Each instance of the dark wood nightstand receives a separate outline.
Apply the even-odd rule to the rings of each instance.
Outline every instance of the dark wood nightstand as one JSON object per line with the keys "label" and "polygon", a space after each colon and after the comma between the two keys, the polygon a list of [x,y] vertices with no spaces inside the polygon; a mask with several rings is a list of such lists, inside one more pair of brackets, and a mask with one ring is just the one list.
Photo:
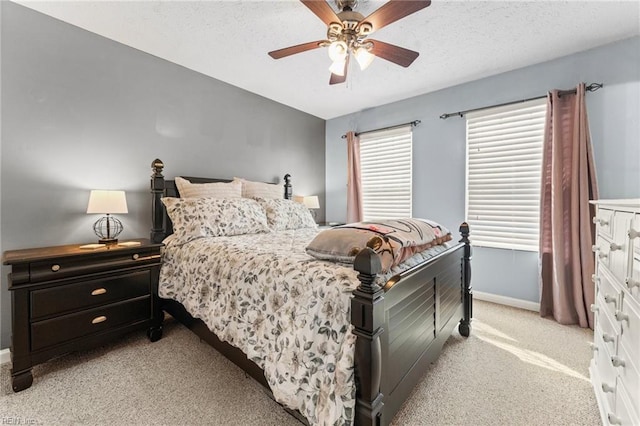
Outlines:
{"label": "dark wood nightstand", "polygon": [[9,287],[12,297],[12,387],[15,392],[28,388],[33,383],[32,366],[69,352],[86,349],[104,344],[109,340],[138,329],[146,329],[151,342],[160,339],[162,333],[161,322],[161,311],[157,302],[156,290],[161,261],[161,244],[154,244],[146,240],[132,240],[140,244],[131,246],[112,245],[91,250],[81,249],[79,245],[70,245],[20,250],[6,251],[3,256],[3,263],[13,267],[9,277]]}

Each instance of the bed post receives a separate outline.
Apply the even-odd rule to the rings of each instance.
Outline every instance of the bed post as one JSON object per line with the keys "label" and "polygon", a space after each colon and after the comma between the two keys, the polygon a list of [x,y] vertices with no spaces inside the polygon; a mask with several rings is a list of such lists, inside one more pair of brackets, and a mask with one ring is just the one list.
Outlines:
{"label": "bed post", "polygon": [[284,177],[285,182],[284,187],[284,198],[290,200],[294,199],[293,198],[292,189],[291,179],[291,175],[287,173]]}
{"label": "bed post", "polygon": [[164,195],[165,186],[164,177],[162,173],[164,166],[163,162],[159,159],[155,159],[151,165],[153,172],[151,176],[152,209],[152,226],[150,238],[152,242],[157,243],[161,242],[165,238],[164,219],[164,212],[161,199]]}
{"label": "bed post", "polygon": [[351,322],[354,327],[354,333],[357,337],[355,347],[355,377],[357,385],[355,415],[355,424],[362,425],[379,425],[381,412],[383,407],[383,396],[380,391],[382,359],[380,336],[384,330],[382,326],[384,322],[384,290],[375,283],[376,276],[381,270],[381,263],[377,254],[368,247],[359,252],[354,261],[354,269],[359,272],[358,277],[360,284],[353,294],[354,296],[351,303]]}
{"label": "bed post", "polygon": [[469,238],[470,231],[469,226],[465,221],[460,226],[459,230],[462,236],[460,242],[464,243],[464,253],[462,263],[462,274],[463,296],[463,319],[461,319],[458,329],[462,336],[467,337],[470,335],[472,314],[472,308],[473,302],[471,282],[471,268],[472,250]]}

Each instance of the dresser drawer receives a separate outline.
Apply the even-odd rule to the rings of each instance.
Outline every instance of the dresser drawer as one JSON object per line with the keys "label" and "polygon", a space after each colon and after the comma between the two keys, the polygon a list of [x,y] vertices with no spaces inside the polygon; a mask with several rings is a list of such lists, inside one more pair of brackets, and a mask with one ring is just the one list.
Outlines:
{"label": "dresser drawer", "polygon": [[92,257],[81,258],[75,257],[67,257],[53,258],[48,260],[32,262],[29,266],[29,281],[33,283],[70,277],[75,277],[88,274],[114,270],[122,268],[133,267],[152,262],[159,262],[160,256],[155,250],[142,248],[134,252],[115,249],[97,253]]}
{"label": "dresser drawer", "polygon": [[617,318],[620,323],[622,328],[619,343],[619,348],[624,347],[626,352],[631,355],[632,362],[635,364],[636,369],[640,370],[640,306],[633,300],[629,297],[623,297],[622,309],[617,314]]}
{"label": "dresser drawer", "polygon": [[599,307],[600,311],[606,310],[611,318],[615,318],[615,312],[620,308],[621,298],[621,290],[618,285],[615,284],[615,280],[613,279],[608,271],[601,267],[599,276],[596,280],[597,293],[596,297],[598,298],[597,304]]}
{"label": "dresser drawer", "polygon": [[593,221],[596,223],[596,233],[610,238],[613,236],[613,231],[612,233],[613,225],[613,217],[614,211],[602,208],[599,208],[596,216]]}
{"label": "dresser drawer", "polygon": [[640,395],[640,372],[637,367],[638,361],[638,355],[632,355],[625,346],[621,345],[620,344],[617,357],[624,362],[624,366],[615,367],[620,382],[624,384],[625,388],[628,390],[630,395]]}
{"label": "dresser drawer", "polygon": [[612,354],[602,340],[600,336],[596,335],[594,338],[594,344],[597,349],[594,356],[595,362],[595,366],[598,372],[598,377],[599,383],[596,383],[597,391],[602,393],[609,407],[615,407],[616,391],[616,372],[611,362],[611,358]]}
{"label": "dresser drawer", "polygon": [[598,312],[595,314],[596,320],[594,336],[598,336],[602,342],[602,346],[606,347],[609,353],[613,354],[617,351],[620,329],[620,325],[614,325],[613,321],[606,312]]}
{"label": "dresser drawer", "polygon": [[635,408],[640,407],[638,403],[639,397],[637,393],[635,395],[628,390],[623,383],[618,383],[617,390],[616,406],[614,413],[615,419],[610,416],[609,417],[610,424],[619,424],[623,426],[636,426],[640,425],[640,419],[639,414]]}
{"label": "dresser drawer", "polygon": [[150,294],[151,288],[151,271],[147,269],[88,281],[31,291],[31,318],[35,319],[111,303],[116,301],[134,298]]}
{"label": "dresser drawer", "polygon": [[31,350],[38,350],[80,337],[93,334],[127,324],[148,320],[151,315],[151,296],[145,296],[136,299],[116,303],[47,320],[35,322],[31,325]]}
{"label": "dresser drawer", "polygon": [[633,249],[635,254],[640,258],[640,213],[636,213],[635,215],[629,231],[629,236],[633,242]]}
{"label": "dresser drawer", "polygon": [[640,255],[634,255],[632,261],[632,265],[630,275],[625,281],[625,286],[627,287],[628,293],[635,300],[640,304]]}

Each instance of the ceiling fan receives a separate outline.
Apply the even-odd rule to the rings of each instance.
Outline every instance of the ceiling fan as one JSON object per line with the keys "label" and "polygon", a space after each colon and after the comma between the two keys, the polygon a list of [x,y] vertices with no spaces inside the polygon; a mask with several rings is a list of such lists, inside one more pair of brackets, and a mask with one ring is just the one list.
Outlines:
{"label": "ceiling fan", "polygon": [[328,47],[328,53],[333,62],[330,68],[331,75],[329,84],[343,83],[346,79],[350,56],[353,54],[362,69],[366,68],[376,56],[407,68],[418,57],[419,53],[411,50],[380,41],[368,38],[371,33],[424,8],[431,4],[431,0],[391,0],[366,17],[353,10],[357,4],[357,0],[335,0],[336,5],[343,11],[336,14],[329,4],[324,0],[299,0],[325,23],[328,27],[326,40],[319,40],[272,51],[268,53],[272,58],[277,59],[314,49],[322,47]]}

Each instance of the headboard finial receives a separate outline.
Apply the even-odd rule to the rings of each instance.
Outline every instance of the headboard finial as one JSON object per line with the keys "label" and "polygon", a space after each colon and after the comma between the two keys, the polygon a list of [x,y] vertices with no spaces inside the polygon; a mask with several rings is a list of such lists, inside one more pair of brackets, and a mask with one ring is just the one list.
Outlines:
{"label": "headboard finial", "polygon": [[151,166],[153,173],[152,177],[163,177],[163,176],[162,172],[164,167],[164,163],[159,159],[155,159],[152,163]]}
{"label": "headboard finial", "polygon": [[284,177],[285,182],[284,189],[284,198],[289,200],[293,199],[292,188],[291,179],[291,175],[287,173]]}

